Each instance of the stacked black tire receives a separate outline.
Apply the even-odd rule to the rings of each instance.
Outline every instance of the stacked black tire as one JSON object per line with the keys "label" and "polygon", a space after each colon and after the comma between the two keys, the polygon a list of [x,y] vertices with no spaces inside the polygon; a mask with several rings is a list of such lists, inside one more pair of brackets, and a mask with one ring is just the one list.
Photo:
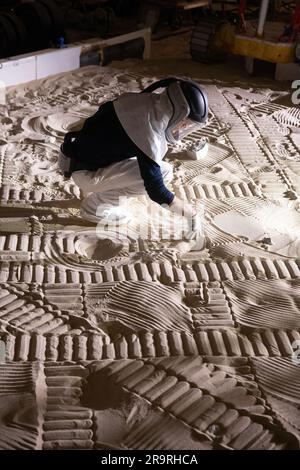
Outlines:
{"label": "stacked black tire", "polygon": [[13,55],[24,52],[27,50],[28,35],[25,26],[19,18],[15,15],[11,13],[0,13],[0,58],[9,57],[7,56]]}
{"label": "stacked black tire", "polygon": [[26,0],[18,5],[12,12],[0,12],[0,58],[3,58],[28,52],[36,51],[42,49],[47,48],[51,42],[56,43],[58,38],[64,35],[64,25],[63,16],[53,0]]}

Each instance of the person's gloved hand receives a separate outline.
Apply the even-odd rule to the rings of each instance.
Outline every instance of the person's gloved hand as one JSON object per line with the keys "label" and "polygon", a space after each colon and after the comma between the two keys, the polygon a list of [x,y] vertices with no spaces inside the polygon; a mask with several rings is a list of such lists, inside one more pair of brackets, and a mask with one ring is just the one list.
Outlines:
{"label": "person's gloved hand", "polygon": [[168,207],[170,211],[182,216],[184,216],[188,219],[191,219],[195,213],[195,209],[192,205],[187,203],[181,199],[176,196],[175,196],[172,202]]}
{"label": "person's gloved hand", "polygon": [[195,246],[197,250],[202,250],[205,246],[205,238],[203,234],[202,225],[201,215],[197,211],[195,207],[190,204],[185,203],[184,201],[177,197],[175,197],[173,201],[169,206],[169,210],[173,212],[186,217],[188,226],[187,230],[184,234],[184,239],[191,241],[195,241]]}

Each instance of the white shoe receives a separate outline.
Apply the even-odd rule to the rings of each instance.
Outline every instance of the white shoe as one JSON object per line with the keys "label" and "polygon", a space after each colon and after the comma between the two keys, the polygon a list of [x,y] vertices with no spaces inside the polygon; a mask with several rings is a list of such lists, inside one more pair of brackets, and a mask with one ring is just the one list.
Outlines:
{"label": "white shoe", "polygon": [[92,222],[98,223],[105,225],[112,223],[117,225],[126,224],[130,222],[130,217],[124,212],[123,212],[118,208],[105,209],[99,214],[95,214],[88,212],[83,208],[81,208],[81,217],[86,220]]}

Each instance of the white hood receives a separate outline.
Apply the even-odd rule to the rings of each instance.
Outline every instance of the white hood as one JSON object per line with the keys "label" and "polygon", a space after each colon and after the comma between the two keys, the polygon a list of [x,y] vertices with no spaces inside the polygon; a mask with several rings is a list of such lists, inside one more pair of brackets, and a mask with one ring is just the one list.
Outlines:
{"label": "white hood", "polygon": [[117,116],[122,126],[130,138],[137,146],[141,150],[150,158],[160,165],[162,160],[168,149],[168,145],[165,134],[169,122],[173,113],[173,108],[171,103],[168,98],[166,90],[161,93],[131,93],[123,94],[113,102]]}

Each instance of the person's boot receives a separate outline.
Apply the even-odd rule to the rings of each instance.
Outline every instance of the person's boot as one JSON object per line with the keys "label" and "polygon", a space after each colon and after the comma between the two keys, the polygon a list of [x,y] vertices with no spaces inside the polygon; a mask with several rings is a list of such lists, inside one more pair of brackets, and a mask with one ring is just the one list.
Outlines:
{"label": "person's boot", "polygon": [[107,225],[111,224],[115,225],[127,224],[130,220],[129,214],[124,211],[122,211],[119,207],[115,207],[109,208],[102,210],[101,208],[97,209],[96,213],[88,210],[88,206],[87,208],[82,205],[81,210],[81,217],[85,220],[99,224]]}

